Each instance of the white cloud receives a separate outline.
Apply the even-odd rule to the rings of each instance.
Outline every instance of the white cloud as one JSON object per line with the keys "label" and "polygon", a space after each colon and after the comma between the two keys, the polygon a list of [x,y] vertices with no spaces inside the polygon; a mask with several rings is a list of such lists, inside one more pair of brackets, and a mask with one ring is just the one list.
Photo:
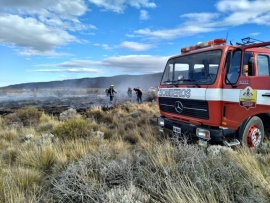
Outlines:
{"label": "white cloud", "polygon": [[[145,8],[155,8],[156,4],[151,0],[50,0],[41,0],[37,1],[29,0],[0,0],[0,45],[20,47],[24,50],[19,52],[23,55],[57,55],[55,48],[66,45],[73,42],[82,43],[83,41],[77,38],[74,32],[81,32],[96,29],[95,25],[87,25],[82,23],[80,19],[88,10],[86,1],[105,9],[120,13],[124,11],[126,7],[133,7],[140,10],[140,20],[146,20],[150,18]],[[226,29],[227,26],[236,26],[246,24],[270,25],[270,5],[269,0],[219,0],[215,5],[218,12],[206,13],[188,13],[180,16],[180,20],[185,20],[174,27],[161,29],[147,28],[138,29],[133,32],[125,35],[132,38],[139,37],[143,37],[144,39],[167,40],[203,33],[207,33],[221,29]],[[125,48],[136,51],[141,51],[149,49],[153,46],[149,43],[143,44],[136,42],[125,41],[119,45],[111,46],[107,44],[96,43],[95,46],[100,46],[106,49]]]}
{"label": "white cloud", "polygon": [[136,42],[127,41],[123,41],[125,42],[122,42],[120,46],[118,47],[128,49],[136,51],[142,51],[147,50],[153,47],[153,45],[149,44],[144,44]]}
{"label": "white cloud", "polygon": [[41,0],[37,1],[27,0],[22,1],[12,0],[0,0],[0,10],[2,11],[0,15],[0,44],[13,45],[23,48],[22,55],[46,55],[56,55],[54,48],[68,44],[72,42],[82,42],[68,31],[79,31],[91,29],[95,29],[95,26],[91,25],[84,25],[77,19],[87,11],[87,7],[84,0],[74,0],[71,2],[68,0]]}
{"label": "white cloud", "polygon": [[149,11],[144,10],[140,10],[140,20],[148,20],[150,18],[148,12]]}
{"label": "white cloud", "polygon": [[56,2],[58,2],[61,0],[40,0],[36,1],[30,0],[22,0],[24,1],[18,0],[0,0],[0,8],[18,8],[16,7],[25,8],[42,8],[46,6],[50,6],[52,4]]}
{"label": "white cloud", "polygon": [[62,0],[58,2],[60,3],[55,4],[51,9],[55,12],[62,15],[61,16],[61,17],[66,16],[67,18],[70,16],[80,16],[84,14],[87,10],[87,7],[84,1],[82,0],[71,0],[73,1],[67,0]]}
{"label": "white cloud", "polygon": [[186,22],[184,23],[189,24],[194,24],[194,23],[198,25],[198,24],[201,25],[204,23],[208,23],[215,20],[219,17],[219,14],[217,13],[187,13],[189,14],[184,14],[179,17],[183,18],[187,18]]}
{"label": "white cloud", "polygon": [[101,47],[106,50],[114,49],[116,47],[112,46],[109,45],[107,44],[102,43],[104,44],[97,43],[92,44],[95,46]]}
{"label": "white cloud", "polygon": [[213,25],[214,20],[220,15],[216,13],[189,13],[180,16],[181,18],[185,18],[187,19],[183,24],[178,26],[179,27],[168,29],[168,28],[156,30],[152,30],[148,28],[141,29],[134,32],[135,34],[145,36],[151,39],[166,40],[173,39],[185,36],[189,36],[194,35],[200,33],[205,33],[213,31],[215,31],[219,28]]}
{"label": "white cloud", "polygon": [[260,34],[259,32],[254,32],[249,34],[251,36],[256,36]]}
{"label": "white cloud", "polygon": [[53,50],[44,51],[40,51],[32,49],[24,49],[21,51],[19,51],[19,54],[23,56],[55,56],[53,57],[58,56],[71,56],[71,54],[69,53],[60,53]]}
{"label": "white cloud", "polygon": [[126,56],[108,57],[103,61],[106,66],[119,69],[125,72],[130,72],[128,73],[136,72],[145,73],[162,72],[165,66],[168,57],[161,56],[143,55],[128,55]]}
{"label": "white cloud", "polygon": [[183,23],[173,28],[155,29],[145,28],[134,31],[134,34],[140,35],[144,38],[146,37],[151,39],[162,40],[174,39],[176,38],[215,31],[222,29],[226,29],[227,26],[235,26],[247,24],[251,24],[270,25],[270,5],[269,0],[241,0],[237,1],[233,0],[219,0],[215,5],[217,9],[218,13],[189,13],[179,16],[185,20]]}
{"label": "white cloud", "polygon": [[29,17],[27,18],[23,18],[19,16],[15,15],[8,14],[0,15],[0,43],[8,43],[13,44],[20,47],[26,47],[31,48],[35,50],[42,51],[47,51],[52,49],[56,46],[64,45],[71,42],[78,41],[76,38],[65,31],[57,28],[49,27],[36,20],[37,19]]}
{"label": "white cloud", "polygon": [[138,8],[138,9],[143,7],[148,8],[155,8],[156,6],[156,4],[152,2],[151,2],[148,0],[127,0],[128,3],[132,6]]}
{"label": "white cloud", "polygon": [[125,55],[127,56],[122,56],[108,57],[101,61],[83,60],[72,60],[57,64],[41,64],[37,66],[42,67],[62,67],[60,68],[50,68],[34,70],[36,72],[85,72],[100,73],[104,73],[106,69],[111,68],[119,70],[125,73],[133,73],[135,72],[145,74],[145,73],[162,72],[165,66],[166,62],[169,57],[165,56],[140,55],[139,55]]}
{"label": "white cloud", "polygon": [[83,68],[68,68],[64,69],[40,69],[32,71],[34,72],[41,72],[54,73],[58,72],[57,73],[61,72],[61,73],[65,72],[66,73],[99,73],[97,74],[103,73],[103,72],[97,69]]}
{"label": "white cloud", "polygon": [[102,44],[96,43],[92,45],[96,46],[101,47],[106,50],[110,50],[114,49],[121,48],[127,49],[135,51],[143,51],[151,49],[154,46],[151,44],[147,44],[141,43],[130,41],[125,41],[123,42],[119,45],[109,46],[111,45],[106,44]]}
{"label": "white cloud", "polygon": [[[237,0],[239,1],[231,0],[220,0],[216,5],[217,9],[222,12],[224,13],[227,12],[236,12],[250,9],[250,4],[257,3],[259,2],[255,0],[255,1],[252,2],[248,0]],[[265,0],[260,0],[259,4],[263,2]]]}
{"label": "white cloud", "polygon": [[64,67],[70,67],[68,68],[73,67],[71,68],[85,67],[83,68],[87,67],[87,68],[91,66],[102,66],[103,64],[102,62],[89,60],[73,60],[65,62],[55,65],[57,66]]}
{"label": "white cloud", "polygon": [[240,0],[236,1],[232,0],[223,0],[218,2],[216,6],[218,10],[219,11],[225,14],[229,14],[220,22],[224,25],[230,25],[234,26],[237,25],[241,25],[249,23],[259,24],[270,25],[270,7],[269,0],[256,0],[252,1],[244,0]]}
{"label": "white cloud", "polygon": [[136,8],[138,9],[143,8],[155,8],[156,6],[156,4],[147,0],[87,0],[90,2],[100,7],[106,9],[104,10],[109,10],[115,12],[122,13],[128,5]]}
{"label": "white cloud", "polygon": [[21,14],[39,14],[43,11],[46,11],[51,14],[56,14],[60,15],[61,13],[61,18],[69,18],[71,19],[75,17],[73,16],[80,16],[84,14],[87,10],[87,7],[84,1],[85,0],[71,0],[73,1],[67,0],[40,0],[36,1],[30,0],[25,0],[21,1],[15,0],[0,0],[0,9],[5,11],[12,12],[13,14],[17,13],[18,15]]}
{"label": "white cloud", "polygon": [[207,27],[207,25],[204,27],[195,26],[191,25],[186,25],[188,26],[184,26],[172,29],[167,29],[157,30],[153,31],[148,28],[142,29],[135,31],[136,34],[139,34],[150,38],[153,39],[165,40],[179,38],[179,37],[188,36],[200,33],[205,33],[213,31],[214,29],[217,30],[217,29],[211,27]]}

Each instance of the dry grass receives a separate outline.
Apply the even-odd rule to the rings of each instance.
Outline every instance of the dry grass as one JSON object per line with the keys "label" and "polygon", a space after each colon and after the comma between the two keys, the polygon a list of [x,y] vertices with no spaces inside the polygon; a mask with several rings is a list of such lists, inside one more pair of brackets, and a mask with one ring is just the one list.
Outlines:
{"label": "dry grass", "polygon": [[41,175],[39,171],[36,171],[32,169],[23,168],[19,166],[15,168],[8,168],[1,177],[0,180],[0,201],[3,202],[11,203],[24,202],[38,202],[36,198],[41,196],[41,193],[40,195],[42,185],[40,181],[41,181]]}
{"label": "dry grass", "polygon": [[[60,122],[57,118],[42,113],[36,124],[16,126],[8,124],[0,116],[0,202],[108,202],[112,203],[120,202],[124,203],[137,202],[188,202],[261,202],[270,202],[270,150],[265,150],[259,154],[253,154],[242,148],[236,150],[236,153],[227,151],[214,156],[207,155],[204,150],[195,145],[188,145],[183,142],[173,142],[169,139],[158,139],[158,128],[156,124],[156,117],[158,113],[158,108],[156,102],[149,102],[141,104],[127,102],[111,110],[103,111],[99,106],[88,110],[84,117]],[[98,137],[97,131],[105,133]],[[27,114],[27,120],[31,121]]]}
{"label": "dry grass", "polygon": [[248,149],[244,148],[239,148],[237,154],[233,154],[232,158],[238,165],[246,174],[248,179],[252,180],[252,183],[256,186],[254,187],[259,187],[263,189],[266,194],[266,195],[270,196],[270,172],[268,167],[266,166],[269,166],[269,161],[268,164],[265,164],[260,161],[261,160],[261,156],[263,156],[263,160],[270,159],[270,154],[263,154],[265,155],[259,154],[255,154],[249,151]]}

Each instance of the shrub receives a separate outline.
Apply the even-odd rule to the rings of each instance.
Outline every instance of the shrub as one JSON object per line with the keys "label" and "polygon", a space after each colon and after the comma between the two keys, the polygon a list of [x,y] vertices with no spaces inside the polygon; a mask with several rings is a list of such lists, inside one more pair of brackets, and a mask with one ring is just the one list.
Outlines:
{"label": "shrub", "polygon": [[107,192],[106,193],[104,202],[119,203],[129,203],[133,202],[140,203],[150,202],[150,195],[147,194],[140,189],[140,187],[133,186],[132,182],[129,186],[125,187],[121,186],[119,187],[113,188]]}
{"label": "shrub", "polygon": [[102,108],[95,107],[94,108],[87,110],[85,114],[87,118],[91,118],[98,122],[102,121],[102,120],[104,117],[104,112],[100,109]]}
{"label": "shrub", "polygon": [[[161,202],[193,202],[197,197],[206,202],[267,202],[268,197],[262,193],[252,181],[253,180],[247,178],[247,174],[235,162],[231,160],[231,153],[222,154],[210,157],[205,154],[202,149],[191,145],[183,145],[181,144],[173,149],[170,145],[166,145],[161,148],[157,147],[153,147],[153,151],[149,152],[149,155],[145,156],[144,158],[146,165],[144,165],[139,168],[141,176],[138,176],[138,180],[140,184],[144,188],[151,194],[153,198],[162,199],[164,200]],[[183,196],[177,196],[181,191],[185,191]],[[197,191],[197,193],[193,195],[192,191]],[[142,169],[146,167],[149,169]]]}
{"label": "shrub", "polygon": [[19,118],[17,113],[13,113],[6,115],[4,118],[4,122],[8,125],[18,126],[22,126],[23,124],[20,118]]}
{"label": "shrub", "polygon": [[[247,178],[245,171],[230,159],[231,154],[220,154],[217,156],[207,156],[200,148],[189,145],[180,145],[174,147],[168,143],[164,143],[163,146],[157,145],[150,147],[146,150],[136,148],[131,152],[119,149],[114,151],[107,148],[103,148],[67,167],[53,182],[53,187],[50,194],[56,202],[79,202],[83,201],[104,202],[118,202],[119,194],[125,196],[125,199],[133,199],[140,193],[146,202],[202,202],[269,202],[269,196],[264,193],[260,185],[254,185],[251,179]],[[130,197],[125,195],[131,184],[135,191]],[[112,196],[111,192],[115,192],[116,196]]]}
{"label": "shrub", "polygon": [[108,202],[104,200],[112,198],[111,194],[107,193],[112,189],[119,186],[127,187],[130,186],[132,176],[131,172],[132,168],[132,158],[128,152],[117,155],[103,148],[99,148],[101,149],[97,151],[90,156],[83,158],[76,163],[71,164],[68,168],[57,176],[53,181],[53,187],[50,192],[50,194],[56,202]]}
{"label": "shrub", "polygon": [[44,123],[42,124],[41,124],[36,128],[37,132],[51,132],[52,131],[54,126],[53,125],[52,123]]}
{"label": "shrub", "polygon": [[60,124],[54,129],[53,134],[60,138],[65,139],[66,139],[85,138],[91,134],[91,130],[90,125],[86,120],[78,119],[70,119],[61,124]]}
{"label": "shrub", "polygon": [[98,108],[95,108],[87,110],[85,115],[86,115],[87,118],[91,118],[95,120],[98,123],[107,123],[112,124],[116,126],[117,125],[117,121],[115,121],[114,116],[115,114],[112,112],[104,112],[102,109]]}
{"label": "shrub", "polygon": [[40,117],[41,119],[42,112],[37,109],[33,107],[26,107],[21,109],[20,109],[11,114],[9,114],[4,118],[6,123],[8,124],[12,124],[17,123],[21,124],[24,126],[28,126],[37,125],[40,121]]}
{"label": "shrub", "polygon": [[109,139],[107,140],[111,139],[115,138],[114,137],[115,130],[114,132],[113,130],[108,128],[104,126],[100,126],[99,130],[102,132],[104,132],[104,139]]}
{"label": "shrub", "polygon": [[139,138],[134,134],[130,133],[128,134],[127,134],[123,136],[123,140],[131,144],[135,145],[139,140]]}

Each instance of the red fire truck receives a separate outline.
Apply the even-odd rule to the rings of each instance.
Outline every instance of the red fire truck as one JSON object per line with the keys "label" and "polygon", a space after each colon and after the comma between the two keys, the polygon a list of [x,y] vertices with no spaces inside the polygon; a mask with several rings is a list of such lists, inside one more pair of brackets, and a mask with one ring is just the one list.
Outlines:
{"label": "red fire truck", "polygon": [[194,136],[202,144],[207,144],[213,142],[219,142],[229,146],[241,144],[253,150],[257,150],[262,143],[265,137],[269,137],[270,129],[270,49],[266,46],[270,46],[270,42],[258,42],[251,38],[244,38],[241,43],[227,45],[225,39],[217,39],[187,47],[181,49],[181,54],[169,58],[164,71],[158,92],[158,99],[160,114],[157,120],[162,132],[164,128],[170,130],[175,134],[181,136],[188,133]]}

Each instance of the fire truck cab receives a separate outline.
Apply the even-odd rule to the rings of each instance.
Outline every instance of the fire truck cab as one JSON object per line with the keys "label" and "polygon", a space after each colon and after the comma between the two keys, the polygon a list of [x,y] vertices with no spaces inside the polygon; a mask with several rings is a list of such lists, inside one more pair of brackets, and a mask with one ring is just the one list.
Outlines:
{"label": "fire truck cab", "polygon": [[255,42],[250,38],[244,38],[241,43],[227,45],[225,39],[217,39],[187,47],[181,49],[181,54],[169,58],[164,71],[158,91],[158,100],[160,115],[157,119],[161,132],[165,128],[171,130],[176,136],[183,136],[183,134],[189,134],[200,141],[200,143],[219,142],[229,146],[241,144],[253,150],[257,150],[262,143],[265,136],[269,138],[270,130],[270,49],[266,46],[270,46],[270,42]]}

